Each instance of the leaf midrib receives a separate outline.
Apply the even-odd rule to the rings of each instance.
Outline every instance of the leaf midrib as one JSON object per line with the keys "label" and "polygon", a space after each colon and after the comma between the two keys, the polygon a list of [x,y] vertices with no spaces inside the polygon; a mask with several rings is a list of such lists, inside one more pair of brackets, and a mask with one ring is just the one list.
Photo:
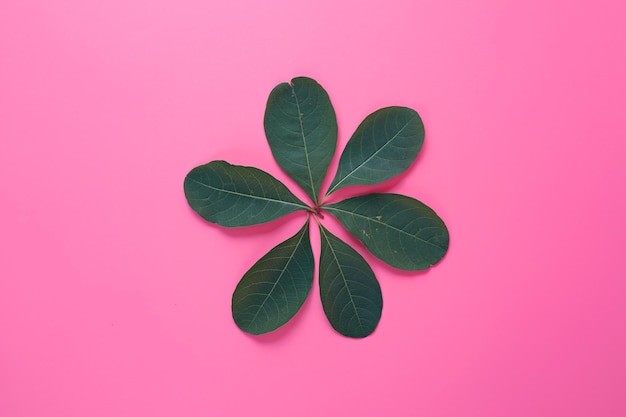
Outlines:
{"label": "leaf midrib", "polygon": [[263,301],[259,306],[254,316],[251,320],[251,322],[254,322],[265,304],[282,278],[288,266],[291,262],[301,242],[306,231],[306,228],[303,228],[300,233],[300,236],[297,243],[295,244],[294,249],[288,259],[285,263],[285,265],[279,275],[271,289],[268,293]]}
{"label": "leaf midrib", "polygon": [[300,125],[301,135],[303,143],[305,153],[307,168],[312,195],[313,201],[316,205],[318,199],[313,179],[311,170],[311,166],[309,158],[308,148],[305,135],[303,122],[302,111],[301,113],[298,97],[293,84],[290,84],[295,100],[296,105],[298,113],[298,118]]}
{"label": "leaf midrib", "polygon": [[405,124],[398,132],[381,147],[369,157],[362,163],[352,170],[342,179],[330,189],[328,191],[326,195],[328,196],[338,188],[340,184],[349,178],[352,174],[360,169],[386,147],[391,144],[392,141],[410,124],[411,120],[408,120]]}
{"label": "leaf midrib", "polygon": [[[277,202],[298,207],[306,210],[310,210],[308,206],[301,204],[294,203],[282,200],[279,200],[270,198],[251,195],[216,187],[209,185],[192,178],[190,178],[190,182],[191,181],[204,187],[217,191],[231,194],[253,199],[263,200],[264,201]],[[196,199],[199,200],[207,200],[207,198]]]}
{"label": "leaf midrib", "polygon": [[349,287],[342,268],[337,258],[336,254],[324,229],[320,227],[328,246],[332,253],[335,261],[339,270],[344,283],[346,289],[350,298],[350,302],[353,308],[359,323],[359,327],[363,330],[365,328],[362,323],[361,318],[359,314],[355,304]]}
{"label": "leaf midrib", "polygon": [[363,218],[371,222],[377,223],[383,226],[388,227],[403,234],[421,241],[429,245],[441,250],[445,249],[432,243],[420,237],[407,232],[392,225],[370,217],[353,212],[348,211],[337,208],[336,207],[326,206],[325,210],[332,212],[333,210],[343,212],[354,216]]}

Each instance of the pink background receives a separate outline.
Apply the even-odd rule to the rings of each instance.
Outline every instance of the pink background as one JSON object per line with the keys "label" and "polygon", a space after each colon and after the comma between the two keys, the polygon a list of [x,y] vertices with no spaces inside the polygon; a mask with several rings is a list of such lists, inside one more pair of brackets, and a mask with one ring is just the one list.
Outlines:
{"label": "pink background", "polygon": [[[497,0],[325,1],[224,2],[189,0],[3,0],[0,7],[0,417],[92,416],[619,416],[626,415],[626,195],[626,6],[624,1]],[[385,301],[382,320],[374,335],[362,341],[338,336],[325,320],[315,283],[311,296],[295,320],[273,334],[255,338],[242,333],[232,322],[229,299],[240,276],[268,249],[294,233],[304,220],[300,213],[262,227],[228,231],[203,222],[185,203],[182,182],[189,169],[214,159],[261,167],[295,188],[272,159],[261,125],[267,96],[274,85],[300,75],[314,77],[328,90],[338,115],[340,151],[359,122],[371,111],[387,105],[406,105],[420,111],[427,130],[425,146],[416,164],[400,179],[379,188],[414,196],[433,207],[449,225],[452,246],[442,262],[427,273],[400,273],[365,254],[379,278]],[[335,222],[327,219],[326,226],[348,240]],[[314,252],[319,255],[319,233],[313,230]]]}

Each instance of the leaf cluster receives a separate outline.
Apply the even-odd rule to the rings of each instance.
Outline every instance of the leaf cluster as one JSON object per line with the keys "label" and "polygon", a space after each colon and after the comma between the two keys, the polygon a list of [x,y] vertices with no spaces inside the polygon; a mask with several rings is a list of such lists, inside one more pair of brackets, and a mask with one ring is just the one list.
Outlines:
{"label": "leaf cluster", "polygon": [[331,204],[325,203],[330,195],[347,186],[378,184],[402,173],[415,161],[424,141],[424,126],[418,113],[409,108],[396,106],[379,109],[366,117],[349,140],[340,158],[336,174],[326,192],[322,194],[322,185],[336,150],[338,129],[335,112],[326,91],[313,79],[300,77],[275,87],[269,95],[264,120],[266,137],[276,162],[304,191],[312,201],[312,205],[303,202],[275,177],[254,167],[232,165],[224,161],[213,161],[192,169],[185,178],[184,189],[189,206],[206,220],[226,227],[238,227],[265,223],[296,211],[307,212],[307,220],[296,234],[274,247],[247,271],[235,289],[232,300],[232,312],[235,323],[244,331],[256,335],[273,331],[288,322],[300,309],[312,288],[315,266],[309,235],[310,219],[315,219],[320,231],[319,288],[324,311],[332,327],[343,335],[356,338],[366,337],[374,331],[381,317],[383,303],[380,286],[370,266],[358,252],[323,226],[320,220],[322,210],[332,215],[375,256],[393,267],[405,270],[423,270],[438,262],[448,250],[449,235],[445,224],[433,210],[416,199],[399,194],[371,193],[350,198]]}

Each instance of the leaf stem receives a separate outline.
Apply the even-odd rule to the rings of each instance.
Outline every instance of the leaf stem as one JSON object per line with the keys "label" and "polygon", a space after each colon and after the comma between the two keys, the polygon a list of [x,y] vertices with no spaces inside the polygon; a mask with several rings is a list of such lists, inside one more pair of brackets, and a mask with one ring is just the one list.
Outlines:
{"label": "leaf stem", "polygon": [[323,213],[322,212],[321,207],[320,205],[316,205],[313,209],[313,214],[315,215],[316,219],[318,218],[323,219],[324,217]]}

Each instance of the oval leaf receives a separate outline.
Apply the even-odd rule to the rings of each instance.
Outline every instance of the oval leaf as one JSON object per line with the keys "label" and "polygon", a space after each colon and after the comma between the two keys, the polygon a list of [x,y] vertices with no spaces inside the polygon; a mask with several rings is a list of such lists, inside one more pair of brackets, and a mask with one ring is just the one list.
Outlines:
{"label": "oval leaf", "polygon": [[206,220],[227,227],[245,226],[263,223],[273,220],[298,210],[308,210],[307,206],[296,197],[279,181],[267,173],[256,168],[232,165],[224,161],[213,161],[205,165],[199,166],[190,171],[184,180],[184,189],[187,200],[192,209]]}
{"label": "oval leaf", "polygon": [[281,168],[308,194],[316,205],[321,186],[336,148],[337,136],[337,123],[335,113],[327,93],[316,81],[305,77],[294,78],[290,83],[281,83],[273,89],[268,100],[264,120],[264,125],[267,139],[274,157]]}
{"label": "oval leaf", "polygon": [[299,310],[308,296],[312,285],[314,269],[314,261],[309,236],[308,221],[297,234],[273,248],[248,270],[235,289],[232,300],[232,313],[235,322],[240,329],[246,332],[257,335],[273,331],[288,322]]}
{"label": "oval leaf", "polygon": [[332,327],[341,334],[349,337],[358,338],[366,337],[374,331],[380,319],[382,311],[382,296],[379,284],[372,270],[362,256],[340,239],[332,234],[320,224],[321,242],[320,269],[319,275],[320,293],[324,311]]}
{"label": "oval leaf", "polygon": [[438,262],[446,253],[449,243],[449,236],[447,228],[439,216],[430,208],[417,200],[406,196],[394,194],[371,194],[348,199],[325,207],[325,209],[336,217],[352,235],[361,241],[370,252],[393,267],[405,270],[423,270]]}
{"label": "oval leaf", "polygon": [[341,156],[336,175],[328,191],[327,195],[341,188],[351,185],[368,185],[380,183],[403,172],[413,163],[422,146],[424,138],[424,127],[421,119],[417,112],[409,108],[394,106],[380,109],[366,117],[357,129],[347,144]]}

